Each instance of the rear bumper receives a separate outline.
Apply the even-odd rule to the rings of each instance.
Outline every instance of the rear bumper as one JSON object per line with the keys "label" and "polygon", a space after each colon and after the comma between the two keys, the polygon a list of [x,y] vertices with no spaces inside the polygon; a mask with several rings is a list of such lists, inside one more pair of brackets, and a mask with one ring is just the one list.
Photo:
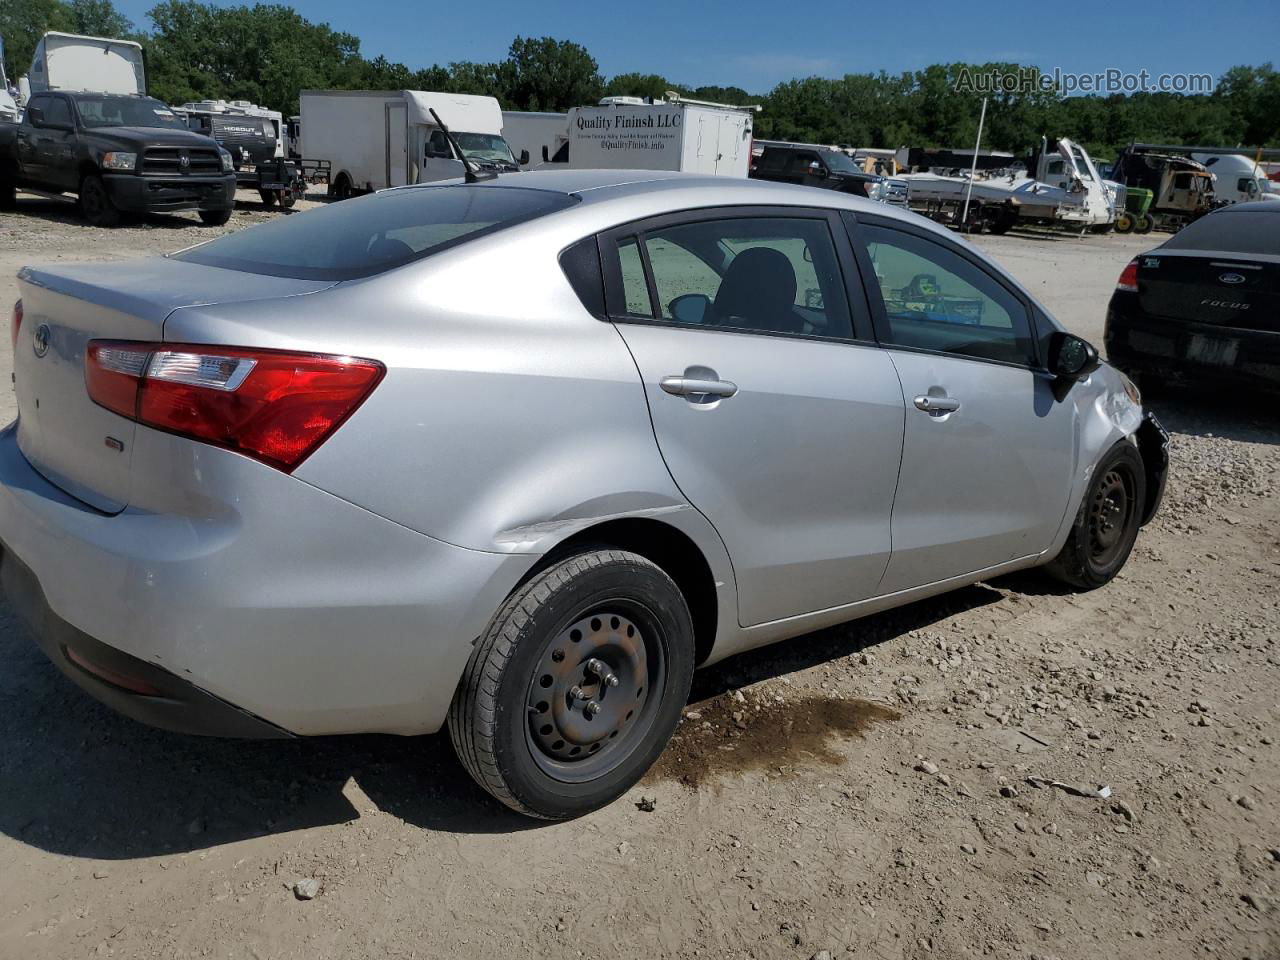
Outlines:
{"label": "rear bumper", "polygon": [[[129,506],[116,515],[102,514],[51,484],[20,454],[12,425],[0,432],[0,571],[13,604],[24,609],[52,660],[96,697],[140,720],[194,732],[268,736],[253,721],[297,735],[373,732],[404,734],[430,733],[441,727],[474,641],[537,557],[469,550],[434,540],[243,456],[140,427],[132,451],[134,488]],[[140,680],[163,694],[144,701],[91,676],[73,662],[75,653],[112,674]]]}
{"label": "rear bumper", "polygon": [[165,178],[125,174],[106,174],[103,179],[113,204],[122,211],[139,213],[190,210],[221,210],[233,208],[235,201],[236,175],[232,172],[224,175],[209,177],[200,176]]}
{"label": "rear bumper", "polygon": [[1229,385],[1280,391],[1280,333],[1147,317],[1109,309],[1104,336],[1108,361],[1126,372],[1176,382]]}
{"label": "rear bumper", "polygon": [[0,546],[0,578],[7,600],[32,633],[38,645],[61,672],[96,699],[120,713],[152,726],[180,733],[252,739],[289,738],[289,733],[225,702],[168,671],[101,643],[60,618],[49,606],[39,582],[32,570],[10,549]]}

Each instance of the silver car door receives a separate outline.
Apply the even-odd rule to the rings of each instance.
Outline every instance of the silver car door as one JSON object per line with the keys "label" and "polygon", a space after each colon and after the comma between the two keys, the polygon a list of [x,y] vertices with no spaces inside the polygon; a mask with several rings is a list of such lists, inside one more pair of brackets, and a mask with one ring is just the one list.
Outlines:
{"label": "silver car door", "polygon": [[875,328],[901,379],[907,412],[901,475],[893,513],[893,556],[881,589],[886,593],[962,576],[1046,550],[1060,528],[1069,497],[1077,446],[1075,404],[1055,399],[1053,379],[1042,367],[1031,309],[1023,297],[959,245],[922,229],[861,215],[853,231],[869,289]]}
{"label": "silver car door", "polygon": [[862,289],[840,264],[852,264],[852,252],[839,220],[820,210],[770,207],[688,213],[630,226],[600,238],[609,312],[634,357],[643,380],[659,447],[677,485],[719,531],[735,567],[741,624],[754,625],[844,604],[876,594],[889,559],[891,510],[902,443],[904,405],[898,378],[886,353],[873,344]]}

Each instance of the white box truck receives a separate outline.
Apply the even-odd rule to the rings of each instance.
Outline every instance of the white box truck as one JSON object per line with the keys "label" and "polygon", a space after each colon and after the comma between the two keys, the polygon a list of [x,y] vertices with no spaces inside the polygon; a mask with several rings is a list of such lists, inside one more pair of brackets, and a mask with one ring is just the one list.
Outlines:
{"label": "white box truck", "polygon": [[550,164],[563,164],[567,162],[567,146],[569,138],[569,119],[567,113],[512,111],[502,111],[503,135],[515,157],[524,168],[533,169]]}
{"label": "white box truck", "polygon": [[471,164],[500,173],[520,170],[502,134],[502,116],[498,101],[493,97],[405,90],[391,91],[333,91],[307,90],[300,94],[301,156],[329,162],[331,171],[330,194],[340,200],[355,193],[409,184],[461,177],[465,170],[430,112],[435,110]]}
{"label": "white box truck", "polygon": [[746,178],[749,172],[754,114],[760,107],[740,107],[669,97],[667,101],[649,103],[611,102],[589,107],[578,107],[569,111],[569,165],[571,169],[645,169],[689,172]]}
{"label": "white box truck", "polygon": [[48,32],[38,41],[26,82],[31,93],[59,90],[131,95],[144,95],[146,91],[142,46],[134,41]]}

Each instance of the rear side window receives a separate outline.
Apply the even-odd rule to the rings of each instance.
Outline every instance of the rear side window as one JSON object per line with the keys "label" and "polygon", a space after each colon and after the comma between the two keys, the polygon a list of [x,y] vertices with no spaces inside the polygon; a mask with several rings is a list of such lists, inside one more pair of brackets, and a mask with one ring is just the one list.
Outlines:
{"label": "rear side window", "polygon": [[213,240],[177,255],[175,259],[260,274],[297,278],[340,281],[378,274],[478,237],[572,206],[578,199],[564,194],[518,187],[450,185],[394,190],[333,204],[325,208],[278,219]]}
{"label": "rear side window", "polygon": [[[1280,254],[1280,211],[1252,210],[1224,210],[1203,217],[1186,226],[1163,245],[1167,249],[1196,250],[1245,254]],[[1261,201],[1279,206],[1274,201]]]}

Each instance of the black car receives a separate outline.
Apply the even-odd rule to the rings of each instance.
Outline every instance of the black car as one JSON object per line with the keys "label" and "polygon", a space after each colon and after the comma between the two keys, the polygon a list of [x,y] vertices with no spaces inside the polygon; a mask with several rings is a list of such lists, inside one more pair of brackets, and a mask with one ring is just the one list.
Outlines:
{"label": "black car", "polygon": [[1194,221],[1157,248],[1132,260],[1124,269],[1107,311],[1105,340],[1109,361],[1136,379],[1158,383],[1178,381],[1280,389],[1280,201],[1265,200],[1228,205]]}
{"label": "black car", "polygon": [[235,202],[236,179],[230,155],[209,137],[192,133],[165,103],[148,97],[89,93],[43,92],[32,95],[21,123],[0,123],[0,208],[13,208],[15,190],[77,194],[84,218],[98,227],[118,224],[122,214],[196,209],[202,221],[213,226],[228,222]]}
{"label": "black car", "polygon": [[838,150],[806,145],[766,146],[749,173],[751,178],[826,188],[868,197],[873,187],[884,180],[882,176],[867,173],[859,168],[848,155]]}

